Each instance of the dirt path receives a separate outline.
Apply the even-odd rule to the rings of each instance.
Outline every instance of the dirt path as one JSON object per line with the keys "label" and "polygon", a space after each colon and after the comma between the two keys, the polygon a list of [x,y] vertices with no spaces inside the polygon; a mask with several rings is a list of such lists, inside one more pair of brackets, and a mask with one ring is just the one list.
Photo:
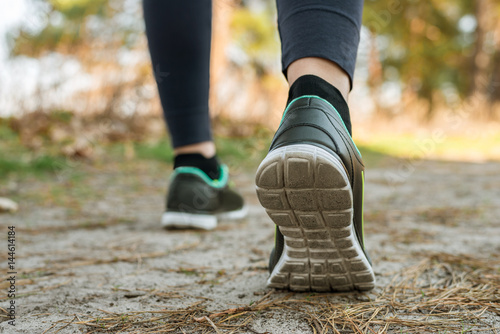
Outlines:
{"label": "dirt path", "polygon": [[[500,163],[479,164],[425,161],[411,173],[401,161],[383,169],[368,169],[365,208],[367,243],[377,276],[377,287],[373,292],[361,294],[309,294],[272,291],[265,287],[268,255],[273,243],[273,225],[256,199],[252,173],[242,172],[232,176],[250,205],[249,218],[239,222],[225,221],[213,232],[163,231],[159,225],[167,181],[160,163],[138,163],[126,168],[102,167],[84,167],[79,179],[58,175],[43,181],[16,184],[19,197],[23,199],[18,214],[0,216],[1,230],[6,234],[7,226],[16,225],[17,313],[15,328],[4,321],[0,325],[0,333],[76,333],[85,332],[156,333],[321,333],[371,333],[385,331],[395,333],[498,333],[500,327]],[[5,296],[8,284],[3,276],[0,307],[7,309],[9,301]],[[2,273],[6,273],[7,263],[6,246],[2,246]]]}

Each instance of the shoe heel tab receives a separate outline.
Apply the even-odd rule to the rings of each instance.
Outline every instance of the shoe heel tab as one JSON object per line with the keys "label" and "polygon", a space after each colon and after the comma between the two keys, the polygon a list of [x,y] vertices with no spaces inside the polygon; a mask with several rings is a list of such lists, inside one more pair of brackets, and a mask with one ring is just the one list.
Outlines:
{"label": "shoe heel tab", "polygon": [[327,105],[327,106],[333,109],[349,137],[350,138],[353,145],[360,157],[362,157],[361,153],[352,139],[352,137],[349,132],[340,114],[334,106],[328,101],[318,96],[314,95],[304,95],[293,100],[289,103],[284,112],[281,120],[280,125],[282,124],[286,115],[289,110],[293,108],[292,105],[296,102],[303,99],[309,99],[308,105],[312,105],[311,101],[321,101],[320,103],[328,104]]}
{"label": "shoe heel tab", "polygon": [[337,113],[342,124],[346,130],[347,133],[349,133],[342,118],[336,108],[328,101],[316,95],[304,95],[297,98],[296,98],[290,102],[283,113],[283,115],[280,124],[282,123],[287,113],[291,108],[292,110],[292,105],[299,100],[308,99],[307,105],[310,106],[313,99],[321,101],[325,103]]}
{"label": "shoe heel tab", "polygon": [[294,99],[288,104],[283,113],[282,118],[280,124],[281,125],[287,113],[292,107],[293,104],[298,101],[304,99],[309,99],[314,97],[319,98],[318,96],[312,95],[305,95]]}

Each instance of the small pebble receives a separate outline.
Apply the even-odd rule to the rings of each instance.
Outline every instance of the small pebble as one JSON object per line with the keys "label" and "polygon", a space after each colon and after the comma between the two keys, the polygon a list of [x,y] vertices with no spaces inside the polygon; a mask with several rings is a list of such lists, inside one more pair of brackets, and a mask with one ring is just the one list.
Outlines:
{"label": "small pebble", "polygon": [[129,298],[134,298],[139,297],[145,295],[145,292],[140,291],[137,291],[133,292],[128,292],[124,294],[124,297]]}
{"label": "small pebble", "polygon": [[4,197],[0,197],[0,213],[5,212],[16,212],[18,209],[18,204],[15,202],[9,199]]}

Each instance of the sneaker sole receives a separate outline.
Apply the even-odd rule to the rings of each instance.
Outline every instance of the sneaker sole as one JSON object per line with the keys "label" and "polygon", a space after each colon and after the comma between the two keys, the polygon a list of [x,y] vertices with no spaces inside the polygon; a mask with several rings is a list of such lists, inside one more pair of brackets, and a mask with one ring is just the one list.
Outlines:
{"label": "sneaker sole", "polygon": [[352,192],[347,174],[341,162],[325,150],[312,145],[300,144],[278,148],[269,153],[259,166],[256,176],[256,181],[258,198],[270,217],[284,236],[284,249],[267,282],[268,287],[298,291],[336,291],[369,290],[375,287],[374,273],[355,234],[353,219]]}
{"label": "sneaker sole", "polygon": [[245,205],[242,209],[220,213],[215,215],[203,214],[196,214],[184,212],[167,211],[162,215],[161,224],[164,228],[191,229],[198,229],[211,230],[217,227],[218,219],[230,220],[243,219],[247,214],[247,208]]}

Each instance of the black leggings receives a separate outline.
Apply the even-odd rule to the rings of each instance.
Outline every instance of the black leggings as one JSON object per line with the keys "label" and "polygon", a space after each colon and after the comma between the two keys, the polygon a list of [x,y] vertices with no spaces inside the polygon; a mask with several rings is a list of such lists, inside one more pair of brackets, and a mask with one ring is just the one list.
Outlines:
{"label": "black leggings", "polygon": [[[208,107],[212,4],[210,0],[143,0],[144,14],[153,68],[158,87],[166,121],[175,147],[212,140]],[[293,61],[306,57],[319,57],[333,61],[346,71],[352,80],[359,41],[363,0],[277,0],[278,22],[282,48],[282,66],[284,74]]]}

